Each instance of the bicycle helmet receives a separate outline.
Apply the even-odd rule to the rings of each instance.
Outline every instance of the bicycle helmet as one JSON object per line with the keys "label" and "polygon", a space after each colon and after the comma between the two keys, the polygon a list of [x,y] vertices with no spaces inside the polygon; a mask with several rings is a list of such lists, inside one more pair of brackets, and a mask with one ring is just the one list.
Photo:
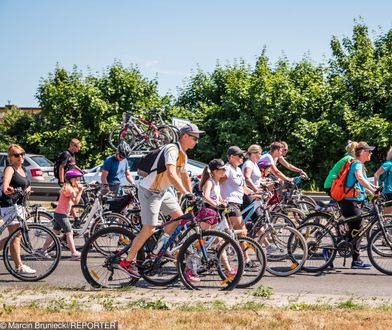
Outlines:
{"label": "bicycle helmet", "polygon": [[128,143],[124,141],[121,141],[117,148],[117,152],[126,158],[130,157],[131,155],[131,149]]}
{"label": "bicycle helmet", "polygon": [[271,161],[269,157],[262,157],[257,163],[257,164],[259,167],[261,169],[270,167],[272,165]]}
{"label": "bicycle helmet", "polygon": [[72,169],[67,171],[66,170],[65,176],[65,180],[70,180],[72,178],[82,177],[83,175],[83,174],[80,170],[76,169]]}

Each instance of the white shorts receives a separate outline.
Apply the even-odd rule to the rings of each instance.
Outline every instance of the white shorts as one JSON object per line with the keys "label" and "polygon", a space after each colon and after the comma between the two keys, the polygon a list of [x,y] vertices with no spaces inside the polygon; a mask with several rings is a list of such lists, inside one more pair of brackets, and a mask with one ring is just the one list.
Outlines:
{"label": "white shorts", "polygon": [[8,207],[4,207],[0,208],[0,215],[4,222],[8,221],[11,217],[13,220],[7,225],[13,225],[18,224],[20,223],[18,219],[17,218],[18,216],[25,220],[26,216],[26,212],[25,208],[21,205],[19,205],[15,204],[15,205]]}

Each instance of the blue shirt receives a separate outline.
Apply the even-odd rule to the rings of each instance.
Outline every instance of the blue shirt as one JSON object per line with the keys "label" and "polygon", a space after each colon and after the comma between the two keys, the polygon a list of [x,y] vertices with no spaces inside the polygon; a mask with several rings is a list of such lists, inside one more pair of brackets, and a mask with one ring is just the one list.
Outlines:
{"label": "blue shirt", "polygon": [[[361,171],[363,173],[363,177],[366,179],[367,178],[366,171],[364,171],[364,167],[362,163],[358,161],[354,161],[356,162],[352,163],[349,171],[347,175],[346,188],[347,189],[352,188],[355,182],[355,186],[360,192],[360,196],[358,197],[346,198],[344,199],[358,201],[363,201],[365,198],[365,189],[357,180],[355,176],[355,172],[357,171]],[[352,193],[352,190],[350,190],[350,193]]]}
{"label": "blue shirt", "polygon": [[[390,160],[383,162],[382,167],[386,173],[385,174],[386,176],[383,182],[384,183],[383,192],[384,194],[388,193],[392,193],[392,166],[392,161]],[[384,176],[384,173],[383,174]]]}
{"label": "blue shirt", "polygon": [[122,178],[126,177],[125,176],[126,171],[129,170],[129,167],[127,159],[120,160],[122,161],[117,160],[115,155],[114,155],[107,157],[103,165],[102,164],[101,170],[105,170],[108,171],[107,181],[109,185],[113,185],[120,184]]}

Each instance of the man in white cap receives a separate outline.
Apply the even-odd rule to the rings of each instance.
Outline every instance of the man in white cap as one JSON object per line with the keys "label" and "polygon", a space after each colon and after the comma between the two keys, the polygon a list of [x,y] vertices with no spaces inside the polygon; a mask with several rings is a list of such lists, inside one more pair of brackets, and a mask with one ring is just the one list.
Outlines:
{"label": "man in white cap", "polygon": [[[180,217],[183,213],[179,204],[174,195],[167,191],[171,185],[179,192],[185,195],[192,196],[192,187],[190,179],[185,169],[187,161],[186,150],[192,149],[196,146],[201,135],[206,133],[198,129],[196,125],[191,123],[184,126],[180,129],[180,134],[179,143],[166,145],[163,150],[164,160],[166,169],[162,172],[154,171],[147,175],[140,183],[138,194],[141,210],[141,220],[143,225],[142,229],[135,238],[129,251],[127,258],[121,260],[117,267],[128,272],[133,277],[139,278],[140,276],[135,260],[138,252],[143,246],[149,237],[153,234],[158,223],[158,217],[161,210],[165,215],[169,215],[172,219]],[[167,239],[177,226],[179,222],[175,222],[165,227],[165,233],[161,239]]]}

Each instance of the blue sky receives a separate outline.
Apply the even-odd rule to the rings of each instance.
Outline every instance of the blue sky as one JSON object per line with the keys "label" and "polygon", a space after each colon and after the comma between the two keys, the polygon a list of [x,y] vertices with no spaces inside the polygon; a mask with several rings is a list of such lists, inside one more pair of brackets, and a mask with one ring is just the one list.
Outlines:
{"label": "blue sky", "polygon": [[331,0],[327,1],[305,0],[282,0],[268,1],[258,0],[225,1],[153,0],[0,0],[0,40],[1,44],[0,59],[0,107],[10,102],[22,107],[38,105],[35,95],[41,77],[45,77],[54,70],[56,63],[70,70],[74,64],[84,72],[100,72],[116,60],[120,60],[126,66],[137,64],[145,76],[151,79],[157,76],[160,94],[170,93],[177,96],[177,87],[183,86],[183,82],[198,66],[206,71],[211,71],[219,60],[222,64],[241,58],[252,66],[265,45],[272,64],[284,54],[291,62],[299,61],[307,52],[315,63],[319,63],[330,56],[329,43],[333,35],[338,37],[351,36],[354,20],[360,17],[375,34],[388,31],[392,26],[392,1],[382,0]]}

